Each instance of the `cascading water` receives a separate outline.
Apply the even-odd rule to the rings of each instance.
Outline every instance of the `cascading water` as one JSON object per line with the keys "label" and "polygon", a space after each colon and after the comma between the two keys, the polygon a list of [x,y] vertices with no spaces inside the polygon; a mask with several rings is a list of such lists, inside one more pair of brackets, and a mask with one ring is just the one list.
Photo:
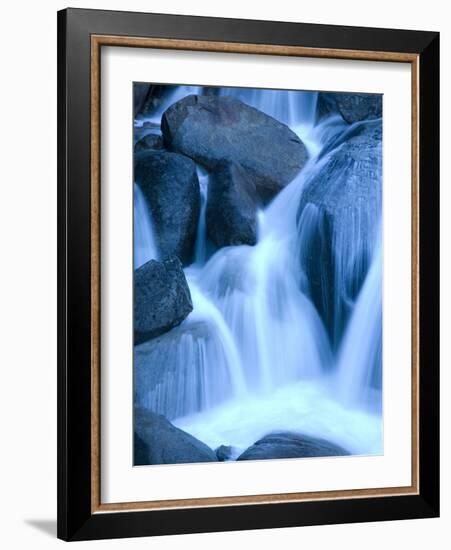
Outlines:
{"label": "cascading water", "polygon": [[381,238],[379,235],[371,266],[367,274],[365,281],[357,299],[351,319],[344,337],[339,355],[338,372],[338,386],[340,394],[346,402],[367,401],[372,390],[377,390],[381,388],[382,380],[381,364],[382,346],[382,297],[380,289],[382,274],[382,253]]}
{"label": "cascading water", "polygon": [[[316,93],[303,92],[222,88],[219,95],[231,95],[287,124],[306,144],[311,158],[303,170],[259,215],[258,241],[255,246],[243,245],[212,250],[206,234],[205,212],[208,194],[209,175],[201,167],[197,168],[202,197],[193,264],[184,269],[193,300],[194,309],[184,322],[154,344],[152,364],[159,365],[170,374],[160,380],[151,380],[148,387],[135,388],[135,397],[139,403],[173,419],[173,423],[214,448],[222,444],[233,445],[235,455],[272,430],[288,430],[326,438],[344,447],[354,454],[380,453],[382,443],[380,414],[368,406],[368,388],[380,393],[381,298],[381,246],[369,250],[371,265],[355,305],[350,303],[352,314],[337,356],[332,351],[324,325],[310,297],[307,277],[300,267],[300,256],[319,215],[313,204],[304,210],[301,223],[298,217],[298,208],[305,184],[322,168],[321,151],[348,127],[341,118],[332,116],[315,126]],[[150,223],[137,229],[135,220],[135,257],[142,263],[155,255],[155,248],[149,236]],[[159,120],[165,109],[186,95],[204,92],[200,87],[180,86],[154,116]],[[141,195],[135,194],[135,218],[142,215]]]}
{"label": "cascading water", "polygon": [[245,395],[246,389],[240,357],[230,330],[215,305],[200,291],[193,275],[187,275],[194,309],[191,315],[181,325],[170,332],[148,342],[135,350],[135,372],[141,381],[141,385],[135,385],[135,403],[147,407],[172,419],[201,410],[206,410],[227,399]]}
{"label": "cascading water", "polygon": [[153,232],[150,214],[142,192],[137,184],[134,184],[134,268],[136,269],[150,260],[159,258]]}
{"label": "cascading water", "polygon": [[282,92],[279,90],[264,90],[240,88],[220,88],[219,92],[221,96],[232,96],[276,119],[284,123],[293,128],[299,125],[312,126],[314,122],[314,115],[316,107],[317,97],[317,92],[304,93],[299,91],[293,91],[289,90]]}

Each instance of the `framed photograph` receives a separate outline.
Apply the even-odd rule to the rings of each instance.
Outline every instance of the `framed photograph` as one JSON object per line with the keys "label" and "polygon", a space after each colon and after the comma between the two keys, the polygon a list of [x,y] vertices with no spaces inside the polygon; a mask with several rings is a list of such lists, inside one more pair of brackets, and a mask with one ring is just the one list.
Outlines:
{"label": "framed photograph", "polygon": [[58,537],[75,540],[433,517],[439,515],[439,34],[431,32],[69,9],[58,12],[58,194],[59,200]]}

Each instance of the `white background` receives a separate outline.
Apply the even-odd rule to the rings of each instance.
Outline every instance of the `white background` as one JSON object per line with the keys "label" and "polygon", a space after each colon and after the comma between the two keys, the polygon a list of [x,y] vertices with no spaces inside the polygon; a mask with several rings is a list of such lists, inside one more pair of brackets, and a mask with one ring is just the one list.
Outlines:
{"label": "white background", "polygon": [[[55,539],[56,497],[56,10],[67,6],[62,2],[49,0],[45,2],[24,1],[2,5],[0,113],[1,145],[0,180],[2,187],[0,206],[0,227],[2,262],[0,291],[1,331],[1,415],[0,491],[1,545],[5,548],[52,548],[63,543]],[[152,544],[152,549],[227,549],[251,546],[288,548],[307,547],[321,548],[372,549],[406,547],[410,549],[445,548],[449,546],[451,514],[451,465],[450,332],[451,327],[449,282],[451,278],[450,247],[451,224],[450,207],[450,109],[451,23],[444,2],[439,0],[400,2],[381,0],[373,4],[354,0],[307,2],[288,0],[248,2],[229,0],[223,3],[200,0],[167,0],[163,2],[114,1],[79,2],[72,0],[71,6],[267,19],[321,23],[437,30],[442,32],[442,236],[442,287],[441,292],[442,316],[442,519],[304,528],[119,541],[84,543],[83,547],[145,548]]]}
{"label": "white background", "polygon": [[[289,57],[195,52],[170,52],[162,50],[106,47],[102,55],[102,123],[102,185],[101,270],[102,274],[101,395],[101,503],[205,497],[408,486],[411,480],[411,370],[410,211],[411,189],[411,102],[411,68],[407,64],[364,61],[311,59]],[[152,79],[156,82],[170,82],[175,75],[179,82],[246,86],[383,93],[383,212],[384,242],[383,307],[384,315],[383,342],[384,388],[383,395],[384,429],[383,456],[325,458],[314,460],[260,461],[194,465],[167,465],[161,468],[131,468],[132,450],[132,348],[133,300],[132,261],[133,223],[132,156],[133,146],[130,125],[132,118],[132,82]]]}

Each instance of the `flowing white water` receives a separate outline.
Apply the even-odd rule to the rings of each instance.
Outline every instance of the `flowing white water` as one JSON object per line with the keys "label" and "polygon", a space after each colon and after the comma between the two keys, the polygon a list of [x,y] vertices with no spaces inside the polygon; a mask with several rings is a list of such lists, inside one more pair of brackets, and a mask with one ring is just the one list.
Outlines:
{"label": "flowing white water", "polygon": [[201,205],[199,217],[195,248],[195,263],[200,265],[205,264],[207,257],[207,251],[208,247],[207,244],[206,221],[206,207],[208,195],[208,191],[209,175],[205,170],[198,166],[197,170],[200,188],[201,201]]}
{"label": "flowing white water", "polygon": [[[214,448],[222,443],[235,446],[235,455],[272,430],[289,430],[326,438],[357,454],[381,453],[382,449],[382,426],[380,414],[368,408],[367,392],[376,390],[380,366],[381,316],[381,262],[379,254],[375,254],[370,271],[359,296],[338,357],[333,356],[325,329],[309,296],[309,285],[300,267],[299,254],[315,223],[315,207],[304,209],[302,224],[297,218],[300,200],[305,184],[321,167],[323,161],[318,159],[324,146],[347,128],[340,117],[331,117],[314,127],[317,93],[230,89],[220,89],[220,95],[232,95],[289,125],[305,143],[311,158],[303,170],[259,215],[258,241],[255,246],[238,246],[219,249],[212,256],[206,234],[205,211],[208,193],[209,174],[198,168],[202,200],[195,249],[195,262],[185,270],[195,309],[175,332],[182,338],[162,352],[170,359],[171,380],[141,397],[151,409],[166,413],[180,427]],[[202,93],[200,88],[181,87],[164,108],[190,93]],[[199,326],[208,327],[206,331],[197,331],[193,340],[192,329]],[[167,404],[171,399],[177,401],[177,408],[169,410]]]}
{"label": "flowing white water", "polygon": [[380,388],[381,384],[382,326],[382,295],[381,291],[382,269],[382,249],[379,236],[372,263],[358,297],[340,349],[338,365],[338,386],[339,392],[345,403],[360,402],[367,400],[372,388]]}
{"label": "flowing white water", "polygon": [[296,382],[276,389],[269,395],[250,394],[242,399],[229,400],[212,409],[180,418],[172,422],[178,427],[190,433],[214,449],[221,445],[229,445],[233,447],[233,460],[256,441],[272,431],[284,431],[303,433],[315,437],[321,437],[342,446],[352,454],[361,455],[382,453],[382,424],[379,416],[361,409],[349,408],[336,399],[334,388],[328,378]]}
{"label": "flowing white water", "polygon": [[134,268],[136,269],[151,259],[158,259],[158,253],[153,233],[151,216],[142,192],[136,182],[134,185]]}
{"label": "flowing white water", "polygon": [[140,384],[134,386],[135,403],[140,406],[147,407],[171,419],[201,410],[205,411],[228,399],[236,398],[242,399],[247,393],[240,356],[230,330],[216,306],[202,294],[195,279],[195,271],[187,274],[194,309],[191,315],[178,327],[167,333],[136,348],[135,353],[135,375],[140,379]]}

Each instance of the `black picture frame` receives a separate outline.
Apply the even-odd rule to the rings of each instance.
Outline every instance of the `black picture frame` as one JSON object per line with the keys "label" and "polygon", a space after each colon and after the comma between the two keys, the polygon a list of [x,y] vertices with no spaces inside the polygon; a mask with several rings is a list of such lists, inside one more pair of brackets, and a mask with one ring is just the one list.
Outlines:
{"label": "black picture frame", "polygon": [[[439,513],[439,33],[430,32],[321,25],[78,9],[58,11],[58,537],[65,540],[80,540],[283,527],[309,525],[437,517]],[[101,35],[290,46],[348,51],[395,52],[417,55],[419,65],[418,97],[419,101],[418,137],[419,153],[419,354],[420,375],[418,389],[419,411],[419,490],[417,495],[387,496],[294,502],[94,513],[92,509],[91,368],[92,338],[91,317],[91,40],[92,35]]]}

